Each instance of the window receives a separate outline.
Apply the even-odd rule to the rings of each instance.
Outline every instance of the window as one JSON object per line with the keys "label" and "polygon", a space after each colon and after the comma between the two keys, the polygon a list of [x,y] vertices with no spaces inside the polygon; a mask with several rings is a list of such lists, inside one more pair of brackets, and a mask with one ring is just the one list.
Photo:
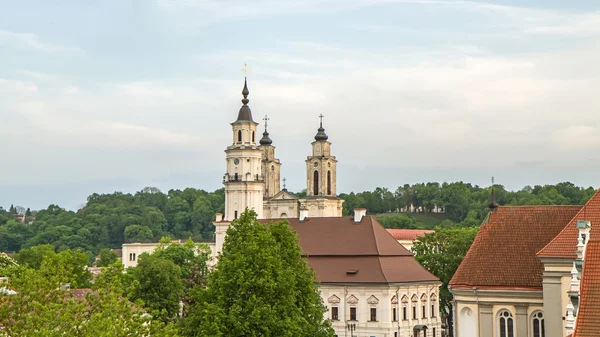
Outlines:
{"label": "window", "polygon": [[238,217],[238,213],[237,209],[234,213],[234,219],[237,219]]}
{"label": "window", "polygon": [[357,316],[356,315],[356,307],[351,307],[350,310],[350,320],[355,321]]}
{"label": "window", "polygon": [[313,195],[319,195],[319,176],[318,171],[315,170],[313,174],[313,182],[314,186],[313,187]]}
{"label": "window", "polygon": [[238,142],[242,142],[242,131],[240,130],[238,130]]}
{"label": "window", "polygon": [[394,307],[392,310],[392,321],[397,321],[397,308]]}
{"label": "window", "polygon": [[405,306],[403,306],[403,320],[408,320],[407,311],[407,307]]}
{"label": "window", "polygon": [[507,310],[502,310],[499,314],[498,318],[499,322],[499,332],[500,332],[499,336],[502,337],[514,337],[514,322],[512,314]]}
{"label": "window", "polygon": [[331,310],[331,319],[334,320],[338,320],[338,307],[332,307]]}
{"label": "window", "polygon": [[436,337],[436,328],[433,328],[432,335],[432,337]]}
{"label": "window", "polygon": [[427,317],[426,314],[426,307],[424,304],[422,307],[422,318],[426,318]]}
{"label": "window", "polygon": [[255,140],[255,133],[253,130],[252,135],[252,141],[254,144]]}
{"label": "window", "polygon": [[327,194],[330,195],[331,195],[331,171],[328,171],[327,176]]}
{"label": "window", "polygon": [[545,330],[544,317],[543,312],[539,311],[533,314],[532,325],[533,323],[533,337],[545,337]]}
{"label": "window", "polygon": [[417,319],[417,313],[416,306],[413,306],[412,309],[413,313],[412,311],[412,317],[413,321],[415,319]]}
{"label": "window", "polygon": [[370,321],[377,321],[377,309],[375,308],[370,308]]}
{"label": "window", "polygon": [[432,304],[431,307],[431,311],[430,315],[433,319],[434,318],[436,317],[435,308],[435,304]]}
{"label": "window", "polygon": [[394,337],[398,337],[398,332],[394,332]]}
{"label": "window", "polygon": [[131,261],[135,261],[136,259],[136,253],[130,253],[129,256],[129,260]]}

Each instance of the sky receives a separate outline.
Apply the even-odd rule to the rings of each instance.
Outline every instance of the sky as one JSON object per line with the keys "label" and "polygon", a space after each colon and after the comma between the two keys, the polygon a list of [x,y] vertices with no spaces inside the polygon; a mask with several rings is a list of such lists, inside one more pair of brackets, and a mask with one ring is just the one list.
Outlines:
{"label": "sky", "polygon": [[211,191],[220,188],[225,168],[225,148],[232,142],[231,127],[240,106],[244,63],[248,63],[249,104],[257,123],[268,114],[270,131],[289,191],[305,189],[305,164],[321,115],[338,164],[338,193],[432,181],[465,181],[487,187],[491,178],[510,189],[568,181],[578,185],[600,187],[600,1],[577,0],[464,1],[454,0],[190,0],[20,1],[0,0],[0,206],[7,208],[11,204],[40,209],[54,203],[73,210],[83,206],[90,193],[134,192],[148,185],[167,190],[194,187]]}

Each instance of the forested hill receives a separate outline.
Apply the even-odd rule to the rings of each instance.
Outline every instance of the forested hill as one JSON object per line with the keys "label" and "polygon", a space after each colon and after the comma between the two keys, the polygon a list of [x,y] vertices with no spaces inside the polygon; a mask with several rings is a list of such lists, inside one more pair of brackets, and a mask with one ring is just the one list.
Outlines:
{"label": "forested hill", "polygon": [[[224,189],[211,192],[189,188],[183,190],[170,190],[166,194],[155,188],[148,187],[132,195],[118,192],[111,194],[94,194],[88,197],[87,204],[77,212],[67,211],[56,205],[50,205],[47,209],[33,212],[21,206],[12,206],[7,210],[0,208],[0,251],[17,251],[22,248],[43,244],[52,244],[57,251],[80,248],[95,256],[103,247],[118,248],[125,242],[156,241],[163,236],[186,239],[191,237],[195,241],[213,240],[214,227],[211,223],[216,212],[224,212]],[[431,183],[400,186],[394,191],[379,187],[372,191],[339,195],[344,199],[344,214],[350,214],[355,207],[366,207],[371,214],[394,213],[413,205],[419,214],[389,214],[377,217],[384,226],[412,228],[432,227],[444,219],[467,226],[477,226],[488,212],[487,205],[489,201],[490,187],[481,187],[461,182],[447,184]],[[592,187],[582,188],[566,182],[553,185],[526,187],[518,191],[506,191],[500,184],[494,187],[497,202],[501,205],[581,204],[588,200],[595,191]],[[430,217],[438,222],[421,223],[423,217]],[[445,213],[439,214],[430,214],[436,206]],[[21,222],[23,214],[26,220]]]}

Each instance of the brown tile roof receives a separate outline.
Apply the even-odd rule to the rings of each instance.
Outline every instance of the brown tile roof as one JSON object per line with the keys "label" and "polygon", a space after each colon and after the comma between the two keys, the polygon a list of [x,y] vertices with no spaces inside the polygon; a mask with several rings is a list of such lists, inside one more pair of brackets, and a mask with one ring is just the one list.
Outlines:
{"label": "brown tile roof", "polygon": [[[315,271],[320,282],[325,283],[392,283],[438,281],[436,277],[420,265],[414,258],[412,254],[401,245],[371,216],[364,216],[360,223],[355,223],[352,217],[332,217],[308,218],[301,222],[297,219],[288,219],[290,226],[298,233],[298,239],[304,255],[308,257],[308,263]],[[266,223],[278,220],[261,220]]]}
{"label": "brown tile roof", "polygon": [[538,252],[538,256],[543,257],[561,257],[575,259],[576,257],[575,251],[577,244],[578,231],[576,227],[577,220],[587,220],[591,222],[592,226],[600,226],[600,189],[590,199],[571,220],[565,228],[549,243]]}
{"label": "brown tile roof", "polygon": [[502,206],[495,212],[491,212],[487,223],[482,224],[474,241],[464,259],[450,282],[450,286],[454,288],[479,286],[488,287],[511,288],[542,289],[542,280],[543,264],[536,256],[536,252],[543,247],[558,234],[579,210],[582,206]]}
{"label": "brown tile roof", "polygon": [[580,304],[578,312],[575,330],[573,337],[596,337],[600,336],[600,238],[596,238],[591,232],[590,236],[591,240],[586,244],[586,254],[584,259],[580,292]]}
{"label": "brown tile roof", "polygon": [[419,237],[423,236],[428,233],[432,233],[436,231],[432,230],[410,229],[387,229],[388,232],[397,240],[415,240]]}

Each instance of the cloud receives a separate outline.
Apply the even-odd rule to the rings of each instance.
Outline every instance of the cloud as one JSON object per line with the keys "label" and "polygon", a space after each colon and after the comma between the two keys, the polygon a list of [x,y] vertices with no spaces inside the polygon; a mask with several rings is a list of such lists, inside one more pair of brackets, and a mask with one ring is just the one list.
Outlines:
{"label": "cloud", "polygon": [[74,46],[70,46],[59,44],[50,43],[41,41],[37,34],[26,32],[15,32],[4,30],[0,30],[0,42],[4,41],[7,43],[25,47],[32,49],[50,53],[69,52],[83,52],[83,49]]}

